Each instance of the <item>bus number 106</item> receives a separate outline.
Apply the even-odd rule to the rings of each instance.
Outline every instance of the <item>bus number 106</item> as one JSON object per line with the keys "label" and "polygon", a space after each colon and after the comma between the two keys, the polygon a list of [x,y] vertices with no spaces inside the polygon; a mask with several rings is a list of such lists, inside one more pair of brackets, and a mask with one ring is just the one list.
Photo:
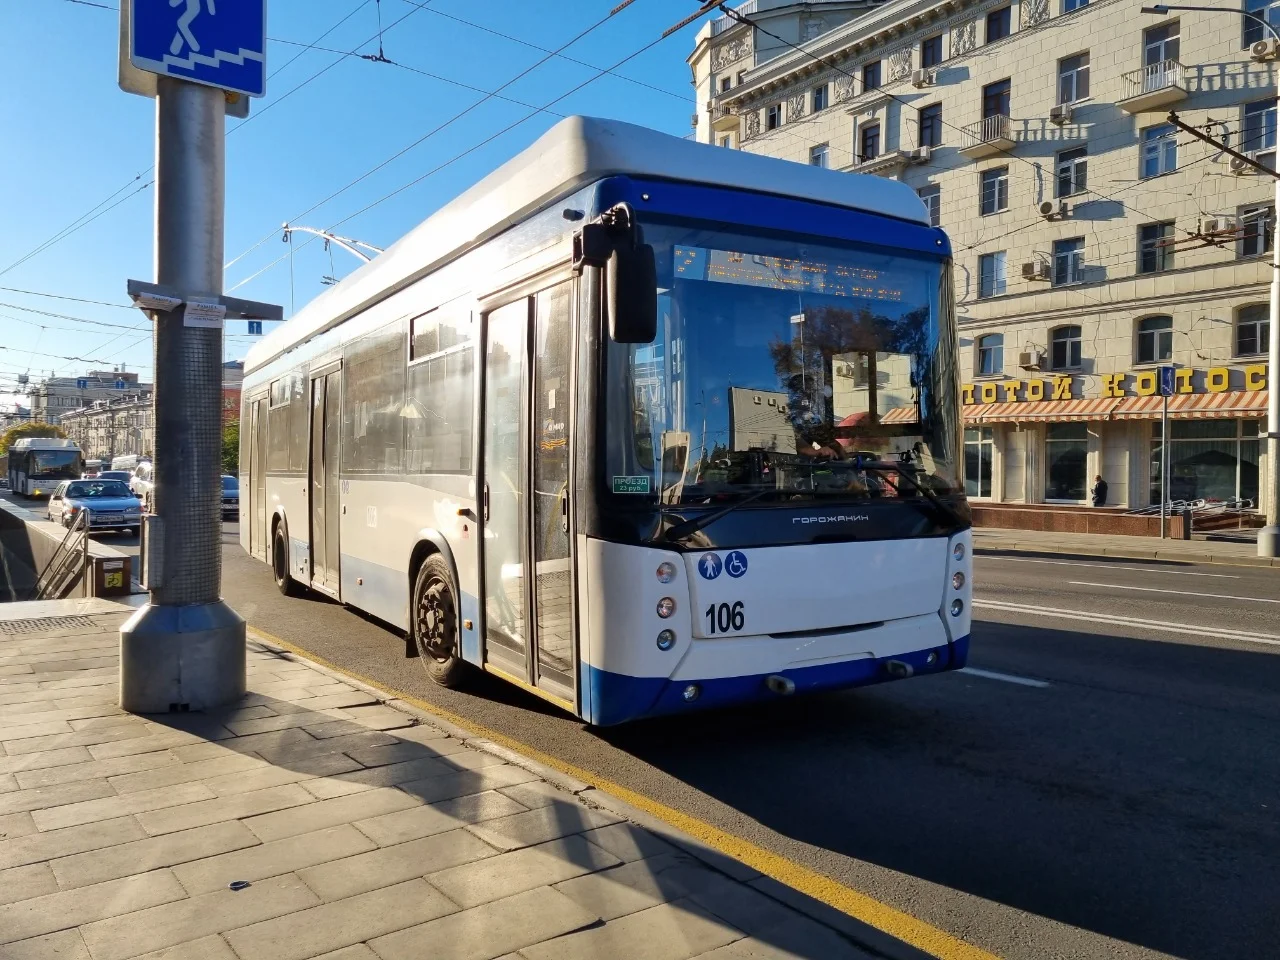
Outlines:
{"label": "bus number 106", "polygon": [[739,601],[730,605],[729,603],[711,604],[705,612],[708,623],[708,633],[712,635],[717,633],[738,632],[743,630],[745,625],[744,603]]}

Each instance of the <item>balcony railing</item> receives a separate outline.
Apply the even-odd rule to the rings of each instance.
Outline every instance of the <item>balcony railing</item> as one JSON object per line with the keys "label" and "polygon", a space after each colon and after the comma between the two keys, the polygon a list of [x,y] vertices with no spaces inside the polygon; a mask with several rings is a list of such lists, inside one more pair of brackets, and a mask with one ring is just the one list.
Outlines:
{"label": "balcony railing", "polygon": [[1156,108],[1186,97],[1183,64],[1174,60],[1165,60],[1123,74],[1124,93],[1119,102],[1120,107],[1128,112],[1137,112]]}
{"label": "balcony railing", "polygon": [[[712,21],[712,38],[736,25],[739,21],[730,16],[724,15]],[[754,15],[757,10],[757,0],[747,0],[734,8],[741,15],[747,17]]]}
{"label": "balcony railing", "polygon": [[1006,151],[1014,145],[1013,124],[1008,115],[996,114],[985,118],[976,123],[970,124],[963,128],[963,143],[960,151],[971,160]]}

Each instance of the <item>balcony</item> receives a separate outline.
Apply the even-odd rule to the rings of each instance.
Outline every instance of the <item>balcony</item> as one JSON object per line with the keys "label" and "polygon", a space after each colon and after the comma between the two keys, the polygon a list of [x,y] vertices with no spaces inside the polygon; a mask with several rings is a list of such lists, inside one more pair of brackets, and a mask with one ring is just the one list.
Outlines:
{"label": "balcony", "polygon": [[1007,115],[996,114],[963,128],[963,144],[959,152],[968,159],[975,160],[1009,151],[1015,144],[1011,120]]}
{"label": "balcony", "polygon": [[855,163],[849,168],[852,172],[890,177],[894,177],[901,173],[911,159],[904,151],[897,150],[883,153],[869,159]]}
{"label": "balcony", "polygon": [[[738,24],[739,21],[727,15],[723,15],[712,21],[712,38]],[[749,17],[757,13],[757,0],[747,0],[734,8],[742,16]]]}
{"label": "balcony", "polygon": [[1124,93],[1117,105],[1129,115],[1158,109],[1185,99],[1188,95],[1184,81],[1184,67],[1176,60],[1165,60],[1160,62],[1123,74]]}
{"label": "balcony", "polygon": [[740,125],[740,120],[738,115],[728,108],[714,103],[710,105],[711,128],[717,132],[738,132]]}

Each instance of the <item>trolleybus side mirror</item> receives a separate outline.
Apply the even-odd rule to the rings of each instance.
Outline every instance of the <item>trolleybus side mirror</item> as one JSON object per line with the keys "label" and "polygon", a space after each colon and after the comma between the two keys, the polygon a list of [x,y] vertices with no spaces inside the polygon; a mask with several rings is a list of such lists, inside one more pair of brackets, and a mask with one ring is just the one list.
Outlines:
{"label": "trolleybus side mirror", "polygon": [[607,261],[605,271],[605,305],[608,315],[608,326],[611,339],[618,343],[652,343],[657,334],[657,288],[655,255],[652,246],[641,242],[614,250]]}

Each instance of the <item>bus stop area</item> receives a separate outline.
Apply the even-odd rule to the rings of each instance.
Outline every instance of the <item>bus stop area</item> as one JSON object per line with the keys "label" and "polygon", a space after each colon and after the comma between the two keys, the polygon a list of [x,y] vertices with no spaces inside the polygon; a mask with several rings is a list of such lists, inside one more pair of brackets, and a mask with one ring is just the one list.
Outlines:
{"label": "bus stop area", "polygon": [[124,960],[135,957],[174,960],[399,960],[410,957],[549,960],[630,955],[658,960],[776,958],[921,958],[929,955],[805,896],[613,797],[472,735],[250,634],[248,696],[225,711],[141,717],[117,708],[118,632],[131,603],[91,598],[0,605],[0,955],[9,960]]}

